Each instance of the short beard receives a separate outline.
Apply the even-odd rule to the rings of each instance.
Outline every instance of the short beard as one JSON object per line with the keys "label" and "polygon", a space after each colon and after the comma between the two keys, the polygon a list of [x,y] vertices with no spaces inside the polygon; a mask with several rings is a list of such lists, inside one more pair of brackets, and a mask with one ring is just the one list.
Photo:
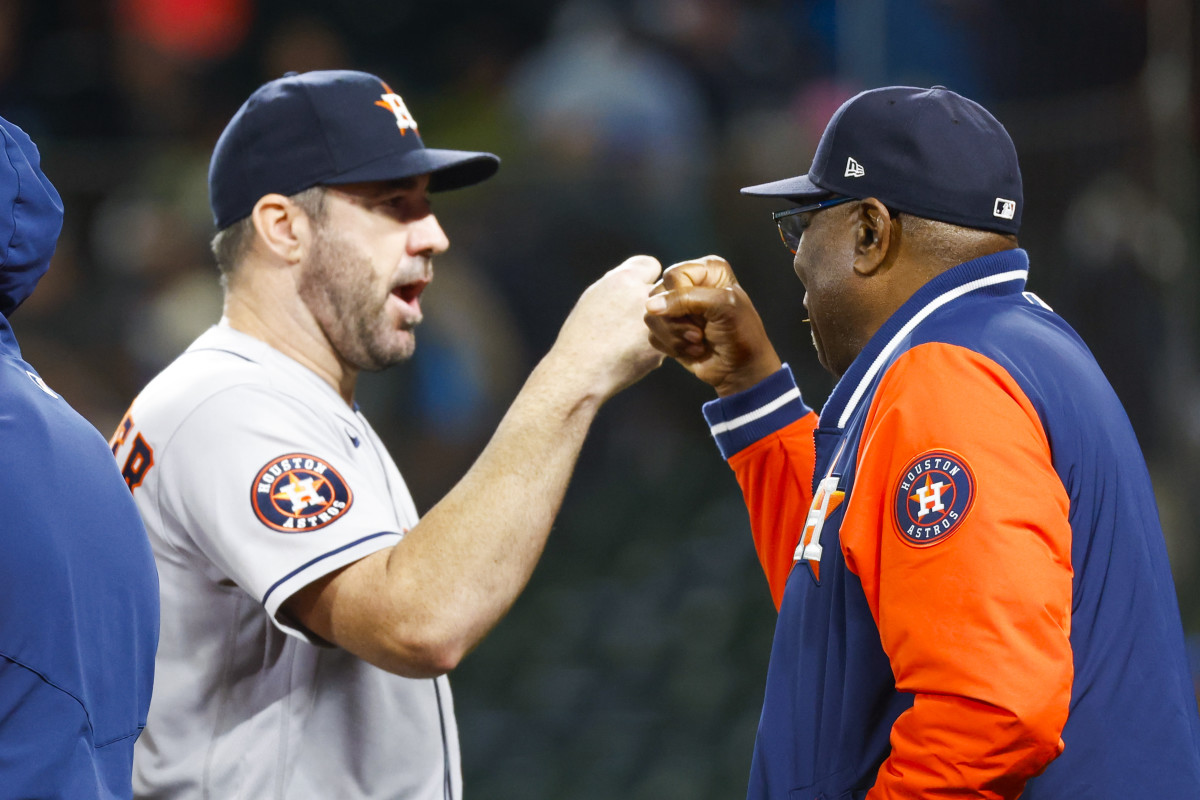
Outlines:
{"label": "short beard", "polygon": [[386,341],[387,318],[384,309],[388,296],[378,297],[378,287],[373,283],[374,270],[368,257],[350,240],[322,226],[318,226],[315,232],[311,256],[300,279],[299,295],[313,314],[333,349],[341,359],[362,371],[380,371],[410,358],[415,350],[415,335],[399,346]]}

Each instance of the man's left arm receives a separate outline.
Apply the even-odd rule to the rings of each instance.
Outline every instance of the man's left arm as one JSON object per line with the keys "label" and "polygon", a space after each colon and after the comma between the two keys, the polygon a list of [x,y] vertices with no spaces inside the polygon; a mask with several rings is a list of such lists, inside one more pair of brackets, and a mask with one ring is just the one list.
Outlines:
{"label": "man's left arm", "polygon": [[[1041,771],[1061,752],[1074,672],[1070,636],[1072,592],[1071,537],[1068,496],[1052,464],[1048,439],[1033,405],[1008,373],[993,361],[967,349],[930,343],[903,354],[882,379],[864,430],[857,477],[842,529],[842,545],[849,568],[859,576],[895,676],[897,690],[914,695],[913,705],[896,720],[891,733],[891,752],[880,769],[869,799],[937,797],[1007,799],[1019,797],[1027,780]],[[953,376],[932,382],[930,375]]]}
{"label": "man's left arm", "polygon": [[818,417],[802,400],[787,365],[751,389],[704,405],[704,413],[719,448],[736,475],[750,518],[752,538],[777,611],[780,607],[784,590],[795,560],[794,553],[803,531],[813,498],[812,483],[816,455],[813,434]]}

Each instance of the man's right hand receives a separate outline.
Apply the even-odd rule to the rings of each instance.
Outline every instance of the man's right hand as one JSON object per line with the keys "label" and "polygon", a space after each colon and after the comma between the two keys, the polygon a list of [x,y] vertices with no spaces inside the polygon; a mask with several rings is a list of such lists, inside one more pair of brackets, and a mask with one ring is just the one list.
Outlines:
{"label": "man's right hand", "polygon": [[565,387],[578,381],[601,402],[640,379],[662,363],[663,356],[649,345],[641,319],[646,301],[661,272],[661,264],[653,257],[641,255],[631,257],[596,280],[582,295],[564,323],[547,359],[554,364],[558,377],[556,382]]}
{"label": "man's right hand", "polygon": [[700,259],[682,262],[668,268],[646,302],[645,322],[650,331],[650,343],[659,351],[674,358],[697,377],[715,388],[718,395],[723,397],[751,387],[781,368],[781,362],[765,331],[761,319],[748,296],[738,283],[728,262],[717,256],[707,256]]}

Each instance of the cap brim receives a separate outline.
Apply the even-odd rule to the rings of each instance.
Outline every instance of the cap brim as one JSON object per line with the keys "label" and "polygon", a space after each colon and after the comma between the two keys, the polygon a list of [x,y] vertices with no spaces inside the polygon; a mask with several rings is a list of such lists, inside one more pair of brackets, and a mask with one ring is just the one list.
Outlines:
{"label": "cap brim", "polygon": [[372,181],[393,180],[427,174],[431,175],[430,191],[443,191],[461,188],[482,182],[496,173],[501,160],[491,153],[425,148],[421,148],[372,161],[321,183],[342,184]]}
{"label": "cap brim", "polygon": [[739,191],[742,195],[765,197],[782,197],[800,201],[807,200],[831,194],[830,190],[822,188],[811,181],[807,174],[795,177],[743,188]]}
{"label": "cap brim", "polygon": [[444,191],[462,188],[479,183],[491,177],[498,171],[500,159],[491,153],[447,150],[426,149],[422,152],[431,155],[431,164],[436,165],[428,171],[432,175],[430,191]]}

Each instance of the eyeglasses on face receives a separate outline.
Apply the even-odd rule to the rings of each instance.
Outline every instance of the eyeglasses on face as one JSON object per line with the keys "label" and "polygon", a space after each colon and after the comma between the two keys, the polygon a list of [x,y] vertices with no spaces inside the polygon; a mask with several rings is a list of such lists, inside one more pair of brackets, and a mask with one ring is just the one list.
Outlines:
{"label": "eyeglasses on face", "polygon": [[809,223],[809,218],[800,216],[812,212],[828,208],[857,199],[853,197],[835,195],[820,201],[794,208],[772,213],[772,218],[776,223],[782,240],[789,251],[795,254],[799,246],[800,240]]}

